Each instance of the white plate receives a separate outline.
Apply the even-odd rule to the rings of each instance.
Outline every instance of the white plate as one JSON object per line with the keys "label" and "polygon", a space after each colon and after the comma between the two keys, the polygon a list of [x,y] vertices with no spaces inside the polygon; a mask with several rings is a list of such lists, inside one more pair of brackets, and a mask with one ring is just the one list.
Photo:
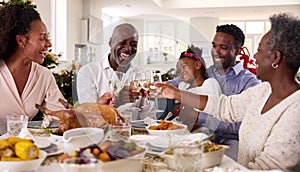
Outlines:
{"label": "white plate", "polygon": [[34,140],[34,144],[39,148],[41,149],[49,147],[51,144],[52,143],[48,140],[46,139],[48,138],[40,137],[34,137],[33,140]]}
{"label": "white plate", "polygon": [[62,143],[51,143],[50,147],[43,149],[46,153],[47,151],[48,156],[56,155],[64,152],[63,145]]}
{"label": "white plate", "polygon": [[[28,124],[28,128],[36,128],[41,127],[42,121],[29,121]],[[60,121],[52,121],[48,127],[47,126],[48,129],[53,128],[58,128],[58,127],[60,123]]]}
{"label": "white plate", "polygon": [[58,135],[54,134],[50,134],[50,138],[49,139],[53,142],[58,142],[63,143],[63,136]]}
{"label": "white plate", "polygon": [[186,141],[190,142],[201,141],[209,136],[205,135],[207,134],[201,133],[194,133],[196,134],[182,135],[178,135],[164,136],[160,136],[154,139],[148,141],[152,146],[164,148],[168,148],[169,146],[169,138],[171,138],[171,145],[174,146],[175,146],[181,143],[181,141]]}
{"label": "white plate", "polygon": [[157,136],[143,135],[133,135],[129,137],[129,139],[135,142],[141,143],[145,143],[149,141],[150,140],[157,138]]}

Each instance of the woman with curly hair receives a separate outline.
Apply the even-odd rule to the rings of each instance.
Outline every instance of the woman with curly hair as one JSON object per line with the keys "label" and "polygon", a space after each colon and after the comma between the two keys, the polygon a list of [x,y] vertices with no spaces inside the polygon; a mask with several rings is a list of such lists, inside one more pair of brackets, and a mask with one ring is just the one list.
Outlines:
{"label": "woman with curly hair", "polygon": [[288,14],[284,13],[270,17],[271,25],[271,29],[261,39],[257,52],[254,56],[257,66],[257,78],[264,82],[245,91],[238,95],[230,96],[226,97],[225,95],[217,96],[212,96],[196,95],[186,91],[181,91],[169,84],[159,84],[162,88],[161,96],[178,100],[211,114],[222,120],[230,122],[242,122],[240,127],[239,136],[239,143],[238,162],[251,169],[260,169],[264,170],[275,169],[280,169],[284,171],[300,172],[300,129],[299,125],[300,121],[300,84],[295,77],[300,65],[300,34],[299,30],[300,26],[300,20]]}
{"label": "woman with curly hair", "polygon": [[63,96],[59,90],[52,72],[46,68],[40,65],[44,61],[45,55],[48,51],[48,48],[51,47],[51,43],[48,38],[48,32],[46,27],[40,17],[39,13],[31,6],[16,4],[11,4],[0,8],[0,90],[0,134],[6,133],[6,115],[24,115],[28,116],[30,120],[36,115],[39,110],[35,108],[35,104],[43,104],[48,108],[54,110],[62,109],[65,107],[57,101],[59,98],[63,98]]}

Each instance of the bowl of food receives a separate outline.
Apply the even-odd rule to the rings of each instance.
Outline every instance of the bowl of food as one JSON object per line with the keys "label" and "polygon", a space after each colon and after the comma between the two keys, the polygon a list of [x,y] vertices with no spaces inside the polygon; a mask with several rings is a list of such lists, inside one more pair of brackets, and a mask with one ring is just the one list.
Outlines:
{"label": "bowl of food", "polygon": [[[205,141],[207,142],[202,143],[203,152],[202,161],[202,167],[203,169],[215,166],[220,164],[222,161],[225,150],[229,148],[228,146],[224,145],[220,145],[213,143],[209,141]],[[168,168],[172,169],[176,169],[176,163],[174,154],[172,149],[169,149],[160,155],[166,162],[168,166]]]}
{"label": "bowl of food", "polygon": [[161,120],[161,122],[156,124],[151,125],[146,127],[147,132],[151,135],[154,136],[165,136],[173,134],[182,135],[187,131],[187,125],[176,123],[169,121],[167,121]]}
{"label": "bowl of food", "polygon": [[120,172],[127,172],[129,168],[123,168],[130,165],[130,171],[137,172],[142,171],[144,157],[148,147],[137,145],[136,143],[129,141],[112,141],[108,140],[100,145],[92,145],[85,147],[79,149],[79,150],[75,151],[71,154],[63,154],[60,161],[62,166],[64,161],[75,156],[75,157],[79,157],[85,159],[86,157],[93,158],[97,158],[97,168],[103,171],[108,172],[113,172],[117,171]]}
{"label": "bowl of food", "polygon": [[225,145],[221,145],[213,143],[209,141],[207,141],[203,143],[203,163],[202,167],[205,168],[213,167],[214,166],[219,165],[222,161],[225,150],[229,148],[229,146]]}
{"label": "bowl of food", "polygon": [[32,140],[23,139],[15,137],[10,137],[4,140],[0,140],[0,154],[1,158],[0,162],[1,170],[9,172],[20,171],[37,171],[38,168],[45,159],[47,157],[47,153],[45,151],[39,150],[39,148],[34,144]]}

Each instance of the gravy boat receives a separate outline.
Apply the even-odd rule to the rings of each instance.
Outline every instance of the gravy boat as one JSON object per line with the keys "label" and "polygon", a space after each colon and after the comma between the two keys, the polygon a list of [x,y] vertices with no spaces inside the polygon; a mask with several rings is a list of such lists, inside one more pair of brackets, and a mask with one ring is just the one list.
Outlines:
{"label": "gravy boat", "polygon": [[103,139],[104,133],[103,129],[97,128],[87,127],[83,127],[85,128],[79,128],[68,130],[63,134],[64,152],[69,154],[70,155],[73,151],[78,150],[79,150],[79,148],[85,147],[94,144],[99,144],[102,139]]}

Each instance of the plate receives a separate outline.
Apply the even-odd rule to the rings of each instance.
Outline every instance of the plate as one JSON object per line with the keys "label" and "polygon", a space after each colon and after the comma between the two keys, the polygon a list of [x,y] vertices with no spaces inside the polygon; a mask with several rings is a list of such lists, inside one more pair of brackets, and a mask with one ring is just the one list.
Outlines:
{"label": "plate", "polygon": [[63,144],[50,143],[52,144],[48,147],[46,148],[42,148],[40,149],[46,152],[47,152],[48,156],[51,156],[59,154],[64,152],[63,145]]}
{"label": "plate", "polygon": [[141,129],[145,129],[147,125],[144,123],[144,120],[133,120],[135,121],[131,121],[131,124],[132,128]]}
{"label": "plate", "polygon": [[143,135],[133,135],[129,137],[129,139],[135,142],[141,143],[145,143],[149,141],[150,140],[157,138],[157,136]]}
{"label": "plate", "polygon": [[43,149],[49,147],[51,144],[51,142],[45,138],[41,137],[34,137],[33,140],[34,140],[34,144],[40,149]]}
{"label": "plate", "polygon": [[[42,121],[29,121],[28,124],[28,128],[36,128],[41,127]],[[48,127],[46,128],[58,128],[58,127],[60,123],[60,121],[52,121]]]}
{"label": "plate", "polygon": [[148,141],[149,144],[155,147],[166,148],[170,147],[169,146],[169,138],[171,138],[171,145],[174,146],[178,145],[179,144],[183,141],[193,142],[198,141],[200,142],[209,136],[203,133],[194,133],[196,134],[182,135],[178,135],[164,136],[166,137],[160,136],[154,139]]}
{"label": "plate", "polygon": [[[137,129],[141,129],[145,130],[145,128],[149,125],[145,124],[144,120],[134,120],[132,121],[131,122],[132,128]],[[160,123],[160,120],[156,120],[157,123]]]}
{"label": "plate", "polygon": [[58,135],[54,134],[50,134],[50,138],[49,139],[53,142],[58,142],[63,143],[63,136]]}

